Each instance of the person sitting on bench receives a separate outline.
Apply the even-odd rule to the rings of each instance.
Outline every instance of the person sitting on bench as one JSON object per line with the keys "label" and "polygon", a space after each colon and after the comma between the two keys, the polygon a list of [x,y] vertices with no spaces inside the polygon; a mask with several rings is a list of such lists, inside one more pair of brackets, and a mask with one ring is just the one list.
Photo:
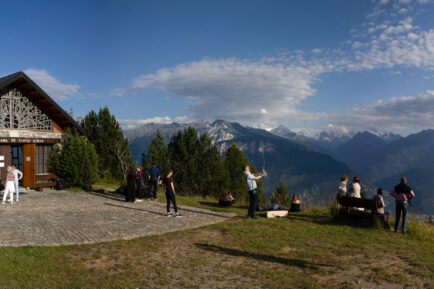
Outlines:
{"label": "person sitting on bench", "polygon": [[297,198],[296,194],[293,194],[291,204],[290,211],[293,212],[300,212],[301,210],[300,205],[301,201],[297,199]]}
{"label": "person sitting on bench", "polygon": [[226,207],[228,207],[234,204],[235,200],[233,196],[232,195],[230,190],[228,190],[220,197],[219,202],[219,206]]}
{"label": "person sitting on bench", "polygon": [[385,221],[388,222],[389,216],[389,212],[384,210],[385,205],[383,197],[384,191],[382,188],[378,188],[377,191],[377,195],[373,197],[373,201],[374,199],[377,203],[377,209],[375,213],[385,215]]}
{"label": "person sitting on bench", "polygon": [[[360,178],[357,176],[356,175],[353,179],[353,181],[350,187],[349,196],[352,197],[357,198],[361,198],[361,193]],[[361,211],[364,211],[364,208],[354,208]]]}

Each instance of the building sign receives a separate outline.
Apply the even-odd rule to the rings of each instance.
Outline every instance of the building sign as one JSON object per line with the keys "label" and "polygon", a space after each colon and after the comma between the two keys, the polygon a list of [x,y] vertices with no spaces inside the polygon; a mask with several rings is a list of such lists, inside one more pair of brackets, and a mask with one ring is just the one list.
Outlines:
{"label": "building sign", "polygon": [[52,144],[60,142],[60,139],[53,139],[35,138],[0,138],[0,144]]}

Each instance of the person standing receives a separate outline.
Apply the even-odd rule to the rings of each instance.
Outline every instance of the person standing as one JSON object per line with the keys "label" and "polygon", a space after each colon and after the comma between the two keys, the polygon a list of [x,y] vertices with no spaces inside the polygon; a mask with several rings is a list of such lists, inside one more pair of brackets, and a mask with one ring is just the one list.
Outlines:
{"label": "person standing", "polygon": [[167,215],[168,217],[172,216],[172,214],[170,210],[170,202],[172,202],[175,212],[175,217],[181,217],[181,216],[178,211],[178,209],[176,203],[175,190],[172,176],[174,171],[170,170],[169,170],[165,177],[163,181],[165,185],[166,189],[165,191],[166,195],[167,207],[166,205],[167,211]]}
{"label": "person standing", "polygon": [[264,171],[263,169],[260,173],[253,175],[252,175],[250,171],[250,167],[246,164],[244,167],[244,177],[246,184],[250,200],[249,205],[248,212],[248,216],[246,217],[256,219],[255,212],[258,205],[258,197],[256,180],[257,180],[261,179],[264,175]]}
{"label": "person standing", "polygon": [[402,214],[402,233],[406,234],[407,215],[409,203],[415,196],[413,190],[407,184],[407,180],[404,176],[398,185],[394,187],[394,188],[390,193],[395,199],[396,216],[395,223],[395,232],[398,232],[400,220],[401,212]]}
{"label": "person standing", "polygon": [[144,198],[142,191],[143,176],[142,175],[142,168],[140,165],[137,167],[136,174],[136,194],[137,198],[136,201],[138,202],[142,202],[143,196]]}
{"label": "person standing", "polygon": [[134,202],[135,200],[135,192],[136,174],[136,170],[131,166],[128,171],[127,176],[127,185],[126,198],[126,202]]}
{"label": "person standing", "polygon": [[12,172],[14,176],[14,181],[16,197],[16,202],[19,202],[19,180],[21,180],[23,176],[22,172],[17,169],[15,164],[13,164],[12,167],[13,171]]}
{"label": "person standing", "polygon": [[375,212],[375,213],[384,215],[384,219],[388,224],[389,216],[389,212],[384,210],[385,206],[385,203],[383,197],[384,191],[382,188],[378,188],[377,191],[377,195],[373,197],[373,200],[375,200],[377,204],[377,209]]}
{"label": "person standing", "polygon": [[152,198],[156,200],[157,198],[157,192],[158,186],[160,179],[160,171],[158,167],[157,167],[155,163],[152,163],[152,165],[148,173],[149,185],[149,193],[150,195],[152,189]]}
{"label": "person standing", "polygon": [[9,194],[10,194],[9,201],[12,205],[13,203],[13,194],[15,190],[15,186],[14,182],[15,178],[13,172],[13,170],[11,166],[8,166],[7,169],[8,174],[7,175],[5,181],[6,187],[5,185],[5,190],[3,196],[3,200],[1,204],[5,204],[6,199],[8,195]]}

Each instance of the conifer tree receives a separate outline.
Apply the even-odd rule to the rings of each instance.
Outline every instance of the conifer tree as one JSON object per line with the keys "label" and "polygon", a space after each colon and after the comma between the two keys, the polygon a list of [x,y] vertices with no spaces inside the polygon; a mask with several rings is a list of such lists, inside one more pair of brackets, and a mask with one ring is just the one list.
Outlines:
{"label": "conifer tree", "polygon": [[71,129],[67,128],[62,138],[61,144],[54,148],[49,158],[49,166],[50,170],[57,174],[65,183],[68,187],[75,186],[82,187],[89,184],[93,184],[97,180],[98,165],[98,159],[96,151],[93,144],[88,141],[85,137],[80,135],[75,128]]}
{"label": "conifer tree", "polygon": [[274,190],[271,200],[271,202],[274,204],[280,204],[282,207],[287,208],[290,206],[290,198],[288,194],[288,192],[283,182],[281,180],[279,186],[275,188],[275,192]]}
{"label": "conifer tree", "polygon": [[81,125],[89,141],[93,143],[99,157],[98,167],[101,174],[105,174],[107,173],[112,177],[119,179],[125,179],[126,175],[126,170],[132,163],[128,141],[124,137],[119,124],[114,116],[110,114],[109,108],[105,107],[100,109],[98,115],[96,112],[92,111],[82,119]]}
{"label": "conifer tree", "polygon": [[196,179],[198,175],[198,169],[197,165],[199,144],[196,129],[189,127],[183,131],[180,131],[173,137],[168,145],[168,152],[170,163],[170,167],[174,172],[174,178],[180,192],[190,195],[193,195],[198,192],[199,188]]}
{"label": "conifer tree", "polygon": [[[159,130],[157,130],[155,138],[152,141],[148,148],[147,154],[146,156],[146,160],[150,167],[151,163],[155,163],[163,174],[166,173],[169,168],[168,159],[168,153],[167,148],[164,142],[163,136],[161,134]],[[146,168],[149,166],[143,166]]]}
{"label": "conifer tree", "polygon": [[244,155],[242,150],[238,148],[234,142],[227,150],[225,154],[224,161],[225,166],[229,176],[229,188],[233,194],[236,199],[241,202],[245,202],[247,192],[246,189],[246,185],[244,179],[244,173],[243,171],[244,165],[250,165],[247,159]]}
{"label": "conifer tree", "polygon": [[226,188],[224,187],[227,182],[227,175],[220,171],[223,168],[221,164],[222,162],[217,147],[214,145],[206,134],[202,134],[199,140],[198,159],[198,176],[197,180],[200,194],[203,196],[210,195],[218,196],[224,192]]}

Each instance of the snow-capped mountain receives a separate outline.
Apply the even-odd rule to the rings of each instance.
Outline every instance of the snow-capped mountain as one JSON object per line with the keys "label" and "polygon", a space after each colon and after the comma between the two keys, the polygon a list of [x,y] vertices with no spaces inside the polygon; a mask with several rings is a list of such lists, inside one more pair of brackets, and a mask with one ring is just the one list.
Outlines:
{"label": "snow-capped mountain", "polygon": [[204,122],[184,124],[177,123],[167,124],[149,124],[133,130],[123,132],[129,138],[131,154],[135,162],[140,162],[142,153],[147,151],[147,147],[155,136],[158,129],[167,142],[179,131],[191,126],[197,130],[198,134],[206,133],[219,150],[223,154],[232,143],[236,143],[243,151],[253,165],[259,168],[265,166],[269,176],[264,180],[264,191],[269,196],[281,180],[287,185],[289,191],[299,193],[307,202],[314,203],[324,202],[333,199],[336,183],[341,174],[350,174],[351,170],[344,164],[327,155],[314,150],[312,145],[303,138],[288,139],[277,135],[265,130],[247,127],[234,123],[222,120],[218,120],[212,123]]}

